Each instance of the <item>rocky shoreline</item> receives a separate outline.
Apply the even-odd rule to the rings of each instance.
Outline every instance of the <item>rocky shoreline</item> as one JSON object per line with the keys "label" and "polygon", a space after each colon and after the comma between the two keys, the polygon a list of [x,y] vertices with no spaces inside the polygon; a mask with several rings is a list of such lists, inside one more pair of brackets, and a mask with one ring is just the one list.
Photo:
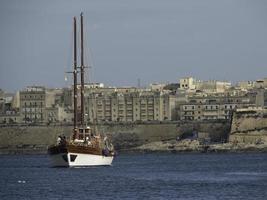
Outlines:
{"label": "rocky shoreline", "polygon": [[232,153],[253,152],[267,152],[267,144],[257,144],[235,143],[231,143],[209,144],[201,144],[198,140],[194,140],[186,139],[187,140],[177,141],[173,140],[165,142],[154,142],[146,144],[133,148],[129,149],[125,149],[124,151],[129,152],[163,152],[180,153],[185,152],[206,153],[228,153],[226,152]]}

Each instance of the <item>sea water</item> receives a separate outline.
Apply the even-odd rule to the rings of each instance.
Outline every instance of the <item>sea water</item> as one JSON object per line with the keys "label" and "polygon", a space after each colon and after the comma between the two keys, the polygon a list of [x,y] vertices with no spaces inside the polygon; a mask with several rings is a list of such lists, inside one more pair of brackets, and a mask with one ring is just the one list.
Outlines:
{"label": "sea water", "polygon": [[0,156],[0,199],[102,199],[189,199],[254,199],[267,199],[267,154],[262,153],[238,154],[191,154],[193,153],[179,154],[156,153],[152,154],[122,154],[115,158],[112,167],[69,168],[51,168],[48,155],[4,155]]}

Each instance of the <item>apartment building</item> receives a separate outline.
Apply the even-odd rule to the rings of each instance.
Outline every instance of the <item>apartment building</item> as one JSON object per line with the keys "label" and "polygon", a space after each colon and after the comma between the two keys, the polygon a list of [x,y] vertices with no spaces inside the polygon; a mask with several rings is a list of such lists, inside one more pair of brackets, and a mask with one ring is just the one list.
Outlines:
{"label": "apartment building", "polygon": [[238,108],[244,108],[252,106],[256,105],[255,104],[255,99],[253,100],[248,96],[206,96],[202,97],[189,97],[188,101],[180,104],[179,106],[178,113],[178,118],[181,120],[219,120],[217,119],[225,120],[230,119],[231,116],[233,111]]}
{"label": "apartment building", "polygon": [[46,91],[45,87],[39,86],[31,86],[22,91],[20,91],[20,113],[22,116],[24,122],[27,123],[38,122],[42,122],[45,120],[45,116],[46,96]]}
{"label": "apartment building", "polygon": [[172,110],[174,107],[175,100],[174,97],[165,92],[159,91],[148,91],[144,90],[142,91],[119,92],[107,93],[92,93],[88,96],[87,101],[86,112],[88,115],[88,121],[93,122],[94,120],[99,121],[128,122],[145,121],[155,121],[172,120]]}

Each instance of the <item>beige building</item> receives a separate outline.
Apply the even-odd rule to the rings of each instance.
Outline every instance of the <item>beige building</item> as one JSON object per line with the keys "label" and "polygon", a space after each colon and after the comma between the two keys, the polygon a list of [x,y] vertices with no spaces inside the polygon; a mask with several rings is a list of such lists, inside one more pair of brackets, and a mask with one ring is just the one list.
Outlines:
{"label": "beige building", "polygon": [[242,90],[249,90],[254,88],[255,86],[255,81],[241,81],[237,83],[237,87],[241,89]]}
{"label": "beige building", "polygon": [[207,96],[203,97],[189,97],[188,101],[179,105],[179,109],[177,115],[178,115],[178,119],[183,120],[207,120],[230,119],[231,116],[233,111],[234,110],[238,108],[244,108],[248,107],[253,106],[255,105],[255,101],[252,101],[250,97],[246,96],[234,96],[230,97],[224,96]]}
{"label": "beige building", "polygon": [[45,106],[46,108],[50,108],[55,106],[56,105],[61,105],[63,103],[61,99],[62,99],[63,95],[63,89],[59,88],[51,89],[46,88],[45,93],[45,97],[46,95],[45,100],[46,100],[45,103],[46,103]]}
{"label": "beige building", "polygon": [[10,112],[2,113],[0,115],[0,124],[11,124],[22,123],[22,118],[20,114],[16,112],[12,111],[8,111]]}
{"label": "beige building", "polygon": [[21,119],[20,115],[18,111],[18,108],[15,103],[14,105],[14,100],[16,100],[16,95],[8,93],[3,92],[5,91],[0,90],[0,124],[10,124],[21,123]]}
{"label": "beige building", "polygon": [[92,122],[95,120],[99,122],[102,121],[125,122],[148,121],[155,121],[172,120],[172,109],[174,109],[175,101],[174,97],[167,93],[156,91],[143,91],[125,92],[101,93],[92,93],[88,96],[87,100],[86,112],[88,115],[88,121]]}
{"label": "beige building", "polygon": [[232,111],[237,108],[237,104],[222,104],[222,105],[214,103],[215,104],[189,104],[181,105],[180,110],[181,114],[180,115],[180,120],[206,120],[225,119],[230,119]]}
{"label": "beige building", "polygon": [[167,84],[159,83],[153,83],[149,85],[149,88],[154,91],[162,91],[166,85]]}
{"label": "beige building", "polygon": [[73,112],[67,112],[63,107],[57,106],[55,107],[50,107],[45,109],[45,116],[46,122],[51,123],[59,122],[72,123],[73,121]]}
{"label": "beige building", "polygon": [[45,87],[37,86],[31,86],[22,91],[20,91],[20,113],[24,122],[26,123],[30,123],[35,122],[35,123],[39,122],[43,122],[45,121],[45,117],[46,97],[46,92]]}
{"label": "beige building", "polygon": [[192,77],[185,77],[179,80],[180,85],[180,89],[185,90],[195,90],[196,88],[196,80]]}
{"label": "beige building", "polygon": [[231,87],[231,83],[226,81],[209,80],[207,81],[197,80],[192,77],[185,77],[179,80],[180,86],[179,90],[181,91],[186,90],[187,93],[193,93],[197,90],[207,93],[222,93],[224,92]]}
{"label": "beige building", "polygon": [[210,81],[198,81],[196,85],[196,89],[202,91],[206,93],[223,93],[232,86],[230,82],[220,81],[212,80],[208,80]]}
{"label": "beige building", "polygon": [[27,123],[44,123],[67,122],[73,122],[73,108],[72,110],[73,102],[73,96],[71,88],[55,89],[48,89],[44,87],[38,86],[31,86],[33,87],[28,87],[24,90],[20,92],[20,113],[22,117],[22,122]]}

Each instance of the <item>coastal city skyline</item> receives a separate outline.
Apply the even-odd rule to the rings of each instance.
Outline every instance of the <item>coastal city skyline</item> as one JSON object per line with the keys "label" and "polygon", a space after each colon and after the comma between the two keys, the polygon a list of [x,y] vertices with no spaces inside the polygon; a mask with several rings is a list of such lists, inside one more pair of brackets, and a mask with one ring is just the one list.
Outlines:
{"label": "coastal city skyline", "polygon": [[72,17],[83,11],[86,19],[85,29],[86,57],[87,65],[91,66],[89,78],[90,82],[101,82],[113,86],[137,86],[139,78],[142,87],[154,82],[178,82],[179,78],[189,75],[204,80],[225,80],[234,83],[244,80],[255,80],[266,77],[267,45],[265,38],[267,31],[265,9],[267,5],[264,1],[257,1],[253,4],[249,1],[211,1],[207,0],[199,2],[195,1],[171,1],[167,4],[162,1],[144,1],[127,2],[116,0],[111,3],[107,1],[80,1],[76,3],[69,1],[33,1],[29,0],[22,2],[15,0],[11,1],[1,1],[0,14],[0,22],[2,29],[0,35],[1,49],[0,84],[2,90],[14,92],[31,85],[43,85],[47,87],[67,87],[71,81],[64,82],[65,72],[72,69]]}
{"label": "coastal city skyline", "polygon": [[[261,84],[261,82],[265,84],[267,77],[259,77],[254,80],[249,79],[251,80],[240,79],[240,81],[237,81],[237,80],[233,82],[228,80],[220,80],[210,79],[204,80],[189,75],[187,76],[181,77],[177,77],[176,81],[171,82],[170,80],[160,81],[162,82],[153,81],[145,85],[141,85],[141,80],[137,80],[136,84],[134,85],[109,85],[103,82],[85,82],[85,86],[88,88],[114,88],[120,89],[118,88],[141,89],[148,89],[157,88],[164,89],[162,88],[167,87],[170,85],[176,85],[174,86],[178,88],[176,89],[183,88],[181,81],[185,79],[192,79],[195,84],[202,83],[209,83],[213,84],[220,83],[224,83],[228,85],[228,87],[239,88],[243,88],[245,84],[248,88],[250,84],[252,88],[253,87],[257,84]],[[30,85],[26,85],[22,87],[19,87],[15,90],[4,90],[6,89],[0,87],[0,91],[4,92],[8,94],[14,94],[32,87],[39,87],[49,89],[56,89],[73,88],[73,79],[72,77],[68,78],[65,75],[65,81],[69,83],[70,84],[65,84],[61,86],[48,86],[44,84],[41,85],[39,84],[34,83]],[[80,87],[79,83],[77,87]],[[193,89],[196,90],[196,88]]]}
{"label": "coastal city skyline", "polygon": [[267,55],[267,1],[263,0],[112,0],[0,0],[0,164],[0,199],[105,199],[246,199],[265,200],[267,195]]}

